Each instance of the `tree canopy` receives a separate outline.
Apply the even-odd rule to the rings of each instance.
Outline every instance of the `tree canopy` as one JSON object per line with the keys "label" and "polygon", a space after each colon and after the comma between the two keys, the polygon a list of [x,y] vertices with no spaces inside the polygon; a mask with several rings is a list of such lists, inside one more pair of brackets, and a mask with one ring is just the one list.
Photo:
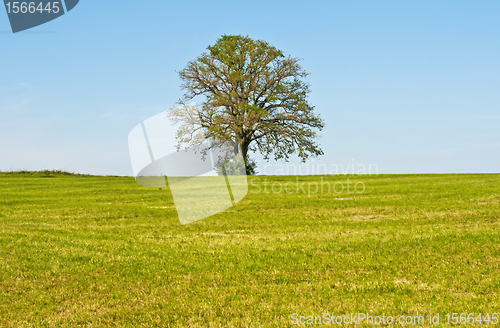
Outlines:
{"label": "tree canopy", "polygon": [[[310,157],[324,154],[317,143],[317,131],[324,127],[324,123],[307,99],[310,89],[309,85],[305,80],[308,74],[300,66],[299,59],[288,56],[265,41],[252,39],[247,36],[233,35],[223,35],[195,60],[189,62],[179,73],[185,93],[179,101],[180,106],[169,111],[170,118],[182,125],[176,134],[179,145],[184,144],[190,146],[200,142],[204,138],[210,138],[212,145],[228,142],[240,159],[249,162],[248,152],[260,152],[267,161],[270,157],[288,160],[291,154],[296,153],[304,161]],[[196,105],[189,103],[201,97],[203,101]]]}

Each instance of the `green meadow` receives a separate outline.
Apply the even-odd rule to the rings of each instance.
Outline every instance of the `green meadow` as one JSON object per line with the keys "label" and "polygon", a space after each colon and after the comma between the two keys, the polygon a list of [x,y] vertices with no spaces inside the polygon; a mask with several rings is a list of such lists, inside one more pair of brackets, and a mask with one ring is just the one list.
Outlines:
{"label": "green meadow", "polygon": [[[0,327],[292,327],[292,316],[349,315],[353,313],[392,316],[424,316],[427,327],[429,314],[440,314],[440,323],[432,327],[446,326],[446,313],[487,314],[500,313],[500,174],[338,176],[260,176],[250,184],[248,195],[234,207],[201,221],[180,225],[169,189],[140,187],[131,177],[73,175],[49,171],[0,173]],[[365,192],[348,191],[308,193],[307,186],[321,181],[331,183],[363,183]],[[288,182],[289,192],[275,192],[282,186]],[[297,180],[306,186],[304,191],[295,187]],[[371,326],[361,322],[358,327]]]}

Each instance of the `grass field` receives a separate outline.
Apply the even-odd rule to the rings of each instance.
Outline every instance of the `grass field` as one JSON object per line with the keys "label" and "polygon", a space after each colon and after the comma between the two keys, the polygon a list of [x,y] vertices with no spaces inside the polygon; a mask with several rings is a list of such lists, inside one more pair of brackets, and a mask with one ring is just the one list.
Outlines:
{"label": "grass field", "polygon": [[[365,193],[264,193],[264,177],[260,177],[260,194],[254,183],[245,199],[234,207],[210,218],[180,226],[169,190],[141,187],[130,177],[104,177],[39,173],[0,173],[0,327],[291,327],[291,314],[310,315],[364,313],[372,315],[410,316],[425,315],[425,326],[429,315],[439,313],[442,327],[446,313],[500,313],[500,175],[421,175],[323,176],[324,181],[363,182],[366,188]],[[266,177],[268,183],[296,181],[292,176]],[[320,176],[301,176],[300,182],[319,181]]]}

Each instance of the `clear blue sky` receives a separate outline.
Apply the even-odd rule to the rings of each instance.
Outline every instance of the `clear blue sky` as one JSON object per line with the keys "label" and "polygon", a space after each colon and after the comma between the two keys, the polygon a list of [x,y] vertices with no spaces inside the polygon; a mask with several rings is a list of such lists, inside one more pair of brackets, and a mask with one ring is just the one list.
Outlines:
{"label": "clear blue sky", "polygon": [[[6,11],[0,8],[0,170],[17,169],[64,169],[84,173],[130,175],[132,171],[128,154],[127,137],[130,130],[143,120],[171,107],[182,94],[176,72],[201,53],[222,34],[241,34],[267,41],[291,56],[303,58],[303,67],[312,74],[307,78],[312,87],[310,100],[327,123],[321,142],[326,155],[313,165],[377,164],[379,173],[500,172],[500,1],[199,1],[99,1],[81,0],[77,7],[62,17],[23,33],[11,34]],[[273,173],[274,168],[268,167],[267,173]]]}

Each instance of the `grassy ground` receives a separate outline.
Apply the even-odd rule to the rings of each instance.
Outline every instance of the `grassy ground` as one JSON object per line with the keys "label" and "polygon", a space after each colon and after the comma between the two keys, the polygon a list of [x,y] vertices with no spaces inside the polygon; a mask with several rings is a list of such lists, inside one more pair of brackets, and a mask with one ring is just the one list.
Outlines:
{"label": "grassy ground", "polygon": [[[429,313],[440,313],[441,327],[447,313],[500,313],[500,175],[424,175],[324,176],[324,182],[364,182],[365,193],[320,193],[309,195],[291,187],[292,193],[264,193],[264,184],[292,182],[288,186],[295,186],[296,177],[262,177],[250,187],[250,193],[236,206],[212,217],[186,225],[180,226],[169,190],[138,186],[131,177],[76,176],[47,172],[43,173],[0,173],[0,327],[291,327],[291,313],[306,316],[326,313],[343,314],[363,312],[372,315],[410,316],[424,315],[427,326]],[[299,183],[320,181],[320,176],[299,177]]]}

